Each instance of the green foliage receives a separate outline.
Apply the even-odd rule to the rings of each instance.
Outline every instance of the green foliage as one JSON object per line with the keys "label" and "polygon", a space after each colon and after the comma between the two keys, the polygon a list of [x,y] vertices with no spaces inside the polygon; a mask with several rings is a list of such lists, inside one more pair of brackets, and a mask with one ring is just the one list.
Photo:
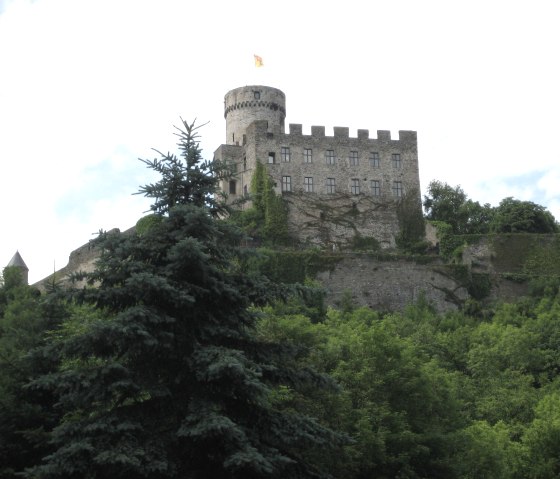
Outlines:
{"label": "green foliage", "polygon": [[24,285],[23,276],[21,270],[17,267],[7,267],[3,269],[2,280],[0,285],[4,294],[4,295],[15,288]]}
{"label": "green foliage", "polygon": [[552,276],[560,274],[560,237],[556,235],[552,240],[553,241],[545,242],[532,241],[531,247],[527,253],[523,266],[523,272],[531,274],[548,275]]}
{"label": "green foliage", "polygon": [[554,279],[560,270],[560,237],[555,234],[543,234],[519,233],[517,234],[506,234],[494,235],[489,238],[493,253],[492,264],[497,271],[508,275],[517,274],[520,280],[527,280],[540,277]]}
{"label": "green foliage", "polygon": [[405,251],[418,250],[419,243],[422,243],[425,233],[425,228],[424,219],[422,213],[422,206],[418,199],[419,194],[417,190],[411,190],[404,195],[397,204],[397,217],[399,225],[399,233],[396,239],[397,246]]}
{"label": "green foliage", "polygon": [[457,467],[460,477],[466,479],[506,479],[514,477],[519,469],[520,455],[522,448],[520,444],[511,440],[511,432],[506,424],[500,421],[492,426],[485,421],[476,421],[461,433],[461,439],[465,445],[457,459]]}
{"label": "green foliage", "polygon": [[476,300],[481,300],[487,298],[491,290],[492,284],[489,274],[485,273],[471,273],[469,283],[467,287],[470,296]]}
{"label": "green foliage", "polygon": [[289,238],[287,218],[288,220],[288,211],[287,206],[281,197],[275,194],[271,186],[268,186],[265,202],[264,220],[263,235],[268,244],[279,245],[286,244]]}
{"label": "green foliage", "polygon": [[255,165],[255,170],[251,180],[250,189],[254,209],[264,218],[266,207],[266,199],[272,186],[266,170],[261,162],[257,161]]}
{"label": "green foliage", "polygon": [[251,199],[253,203],[252,207],[246,210],[233,212],[230,217],[233,223],[243,228],[245,232],[254,239],[261,240],[267,245],[271,246],[287,244],[289,240],[288,221],[288,211],[287,206],[281,196],[276,195],[272,178],[268,175],[264,166],[257,160],[254,174],[251,183]]}
{"label": "green foliage", "polygon": [[351,434],[355,441],[334,459],[326,455],[322,459],[336,477],[357,479],[367,477],[517,478],[557,477],[560,472],[558,457],[560,404],[558,392],[560,388],[560,297],[550,288],[544,297],[517,304],[503,304],[485,321],[459,313],[437,315],[425,300],[408,307],[404,313],[383,316],[364,308],[351,308],[341,312],[329,310],[326,320],[315,324],[293,311],[287,316],[280,310],[267,310],[260,323],[261,334],[277,341],[285,341],[301,350],[298,363],[318,367],[334,376],[342,387],[342,393],[285,392],[279,406],[306,410]]}
{"label": "green foliage", "polygon": [[460,186],[452,187],[439,181],[433,180],[428,187],[428,195],[425,195],[423,204],[426,214],[426,218],[433,221],[444,222],[450,225],[453,234],[470,234],[487,233],[489,230],[489,225],[494,213],[489,204],[482,206],[477,202],[470,200]]}
{"label": "green foliage", "polygon": [[329,255],[316,248],[302,250],[259,248],[256,252],[257,254],[248,258],[244,265],[248,271],[256,272],[265,276],[275,283],[303,283],[309,278],[314,278],[319,271],[330,271],[343,258],[339,255]]}
{"label": "green foliage", "polygon": [[460,233],[460,226],[466,223],[467,219],[465,212],[462,208],[467,199],[465,192],[458,186],[454,188],[444,183],[433,180],[428,186],[428,195],[424,196],[424,200],[423,205],[426,212],[426,216],[428,220],[447,222],[451,227],[454,234]]}
{"label": "green foliage", "polygon": [[143,217],[138,220],[135,227],[136,233],[140,236],[142,236],[161,222],[162,218],[160,215],[152,214]]}
{"label": "green foliage", "polygon": [[333,375],[343,388],[343,393],[318,394],[314,391],[307,391],[308,397],[292,396],[289,405],[308,409],[332,425],[345,430],[355,438],[355,443],[346,447],[344,454],[335,458],[326,455],[322,458],[336,478],[385,477],[449,477],[450,465],[444,459],[452,451],[451,418],[458,414],[458,404],[452,396],[451,377],[433,362],[423,364],[412,343],[399,337],[390,321],[382,321],[378,314],[364,308],[352,308],[344,312],[330,311],[325,322],[314,324],[300,316],[284,316],[269,309],[260,324],[262,335],[276,341],[285,341],[303,348],[300,362],[320,368]]}
{"label": "green foliage", "polygon": [[161,157],[153,160],[139,159],[146,165],[160,175],[161,179],[156,182],[142,186],[137,193],[152,198],[155,202],[150,206],[153,212],[159,214],[167,214],[171,208],[178,204],[192,204],[198,207],[208,208],[208,212],[214,216],[228,212],[225,205],[220,199],[218,184],[221,179],[229,178],[231,173],[227,165],[218,162],[203,160],[201,150],[199,146],[199,136],[198,131],[201,126],[182,120],[182,128],[176,127],[175,134],[179,137],[178,146],[181,153],[179,157],[170,153],[165,154],[157,150],[155,150]]}
{"label": "green foliage", "polygon": [[492,231],[496,233],[517,233],[521,232],[534,233],[557,233],[559,229],[554,217],[546,208],[529,201],[522,201],[509,197],[502,200],[496,210],[491,225]]}
{"label": "green foliage", "polygon": [[481,206],[478,202],[472,202],[459,186],[453,187],[438,181],[431,181],[428,187],[428,194],[424,196],[423,206],[426,212],[426,218],[433,221],[444,222],[450,225],[453,234],[516,233],[524,232],[531,233],[555,233],[559,231],[557,222],[552,214],[544,207],[529,201],[522,201],[509,197],[502,200],[497,208],[493,208],[488,205]]}
{"label": "green foliage", "polygon": [[534,297],[542,297],[544,296],[552,298],[558,294],[560,290],[560,277],[538,277],[530,280],[529,285],[529,294]]}
{"label": "green foliage", "polygon": [[40,463],[42,457],[50,452],[49,432],[61,414],[55,408],[55,399],[49,394],[33,390],[26,387],[29,380],[54,369],[56,365],[40,354],[34,356],[33,352],[42,345],[47,331],[55,326],[66,317],[66,309],[52,296],[40,296],[39,291],[24,283],[18,268],[5,268],[4,273],[5,282],[0,289],[0,477],[6,479],[20,477],[24,469]]}
{"label": "green foliage", "polygon": [[560,394],[556,392],[547,395],[539,402],[535,409],[535,418],[523,434],[523,442],[527,447],[527,457],[528,455],[525,477],[530,478],[548,479],[557,478],[560,474],[560,460],[558,453],[560,446]]}

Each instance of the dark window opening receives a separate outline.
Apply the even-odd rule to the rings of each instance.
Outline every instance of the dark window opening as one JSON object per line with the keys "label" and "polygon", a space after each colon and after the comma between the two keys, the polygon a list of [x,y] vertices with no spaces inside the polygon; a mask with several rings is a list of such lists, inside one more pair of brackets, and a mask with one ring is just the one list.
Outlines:
{"label": "dark window opening", "polygon": [[236,193],[236,181],[232,180],[229,183],[229,193],[235,195]]}

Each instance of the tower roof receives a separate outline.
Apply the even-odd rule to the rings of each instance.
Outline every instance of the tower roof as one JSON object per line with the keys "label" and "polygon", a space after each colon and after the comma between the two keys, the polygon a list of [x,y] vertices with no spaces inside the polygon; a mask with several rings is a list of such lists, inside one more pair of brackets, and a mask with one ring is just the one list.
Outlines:
{"label": "tower roof", "polygon": [[23,260],[21,256],[17,250],[16,252],[8,264],[7,267],[18,267],[24,269],[28,271],[29,269]]}

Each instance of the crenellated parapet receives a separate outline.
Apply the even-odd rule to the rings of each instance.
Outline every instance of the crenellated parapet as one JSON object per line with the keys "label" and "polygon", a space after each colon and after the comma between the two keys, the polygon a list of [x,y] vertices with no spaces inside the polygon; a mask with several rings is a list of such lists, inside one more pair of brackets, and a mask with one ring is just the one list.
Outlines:
{"label": "crenellated parapet", "polygon": [[369,140],[392,141],[417,142],[417,132],[409,130],[398,130],[398,138],[392,138],[390,130],[377,130],[377,136],[370,138],[369,129],[358,129],[356,138],[351,136],[349,127],[333,127],[333,135],[329,136],[325,134],[326,129],[325,126],[311,126],[311,135],[303,135],[303,128],[302,124],[289,123],[289,136],[305,136],[320,139],[325,138],[348,139]]}

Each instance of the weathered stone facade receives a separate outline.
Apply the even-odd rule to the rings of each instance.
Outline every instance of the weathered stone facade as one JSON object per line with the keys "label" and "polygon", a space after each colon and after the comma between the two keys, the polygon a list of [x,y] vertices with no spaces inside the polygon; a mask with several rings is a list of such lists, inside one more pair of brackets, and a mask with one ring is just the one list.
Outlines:
{"label": "weathered stone facade", "polygon": [[317,279],[326,290],[326,301],[329,306],[339,307],[345,295],[348,295],[355,306],[367,306],[374,310],[382,312],[402,311],[408,306],[417,302],[422,298],[434,307],[440,313],[457,310],[460,303],[465,301],[469,296],[466,288],[450,275],[443,264],[436,262],[429,264],[418,264],[412,261],[403,260],[381,261],[366,254],[348,254],[335,268],[318,273]]}
{"label": "weathered stone facade", "polygon": [[389,131],[377,130],[377,138],[370,138],[368,130],[359,130],[356,138],[349,136],[349,127],[334,127],[334,136],[326,136],[324,126],[311,126],[311,135],[303,135],[301,124],[289,124],[289,133],[285,133],[284,122],[286,111],[285,95],[279,89],[263,86],[246,86],[228,92],[225,97],[226,143],[216,150],[214,158],[229,163],[237,174],[234,180],[222,182],[222,189],[232,201],[248,194],[257,161],[264,164],[273,180],[277,194],[282,194],[289,205],[289,224],[291,233],[301,241],[314,244],[330,244],[343,246],[357,236],[373,237],[384,247],[394,246],[399,229],[396,212],[396,203],[405,194],[416,194],[420,205],[420,189],[416,131],[399,131],[399,139],[392,139]]}

